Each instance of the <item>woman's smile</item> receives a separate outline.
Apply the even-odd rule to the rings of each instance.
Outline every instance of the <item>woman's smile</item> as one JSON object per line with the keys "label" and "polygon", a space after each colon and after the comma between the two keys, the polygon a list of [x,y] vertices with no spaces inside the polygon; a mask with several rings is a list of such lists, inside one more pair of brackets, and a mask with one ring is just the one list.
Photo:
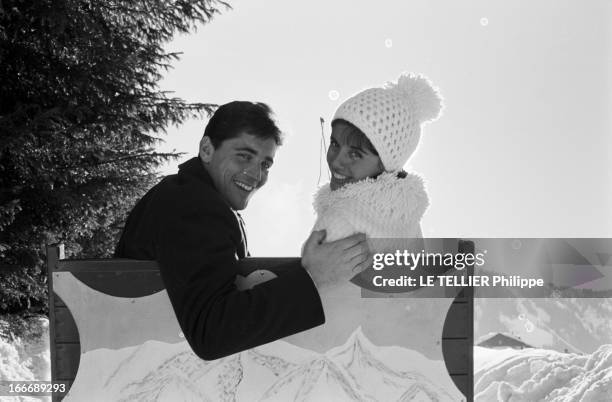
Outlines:
{"label": "woman's smile", "polygon": [[351,124],[341,120],[337,120],[332,125],[332,131],[329,148],[327,154],[327,161],[332,175],[330,183],[331,190],[334,191],[349,183],[356,182],[370,177],[374,177],[378,175],[384,170],[381,161],[374,148],[365,135],[357,128]]}

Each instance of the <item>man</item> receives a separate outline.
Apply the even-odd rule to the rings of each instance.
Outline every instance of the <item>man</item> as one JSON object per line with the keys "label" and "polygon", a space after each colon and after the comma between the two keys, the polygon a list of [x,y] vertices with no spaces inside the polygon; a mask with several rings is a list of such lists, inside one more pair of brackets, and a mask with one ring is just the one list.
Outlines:
{"label": "man", "polygon": [[198,156],[179,166],[179,174],[166,177],[141,199],[130,214],[115,253],[117,257],[156,260],[159,264],[162,278],[183,333],[195,353],[205,360],[215,359],[266,343],[322,324],[325,319],[317,289],[341,280],[349,280],[357,270],[365,267],[368,254],[364,235],[355,235],[335,242],[323,243],[325,232],[314,232],[304,244],[301,261],[283,268],[283,275],[244,291],[238,291],[234,283],[239,270],[238,261],[248,255],[242,220],[236,211],[246,208],[250,197],[266,183],[269,170],[273,163],[276,150],[281,143],[281,133],[273,120],[268,106],[262,103],[232,102],[220,107],[210,119],[200,144]]}

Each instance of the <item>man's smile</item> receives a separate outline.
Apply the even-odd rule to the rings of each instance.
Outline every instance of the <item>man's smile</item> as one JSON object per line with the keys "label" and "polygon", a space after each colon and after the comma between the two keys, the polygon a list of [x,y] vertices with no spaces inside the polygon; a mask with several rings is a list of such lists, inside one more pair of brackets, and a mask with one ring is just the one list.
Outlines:
{"label": "man's smile", "polygon": [[233,181],[238,187],[244,191],[249,192],[253,191],[256,187],[256,186],[248,184],[238,180],[239,179],[234,179]]}

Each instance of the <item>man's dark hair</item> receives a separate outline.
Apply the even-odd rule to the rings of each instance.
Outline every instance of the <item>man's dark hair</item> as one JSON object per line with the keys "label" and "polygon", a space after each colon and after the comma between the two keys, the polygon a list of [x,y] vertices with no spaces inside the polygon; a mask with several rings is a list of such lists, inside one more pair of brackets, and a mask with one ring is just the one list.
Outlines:
{"label": "man's dark hair", "polygon": [[216,148],[225,140],[237,137],[242,131],[262,139],[273,139],[278,146],[282,145],[282,133],[273,119],[273,114],[271,108],[264,103],[257,103],[246,101],[233,101],[219,107],[215,112],[209,121],[205,129],[204,135],[209,137],[213,146]]}

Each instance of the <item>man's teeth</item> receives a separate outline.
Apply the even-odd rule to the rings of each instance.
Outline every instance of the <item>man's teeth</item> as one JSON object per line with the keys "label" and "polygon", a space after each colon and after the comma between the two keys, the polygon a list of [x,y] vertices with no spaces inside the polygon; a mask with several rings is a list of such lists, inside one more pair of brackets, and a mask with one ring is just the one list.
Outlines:
{"label": "man's teeth", "polygon": [[344,176],[337,173],[333,172],[333,177],[340,180],[344,180],[348,178],[347,176]]}
{"label": "man's teeth", "polygon": [[249,192],[253,190],[254,188],[253,186],[249,186],[243,183],[236,181],[234,181],[235,184],[242,189]]}

